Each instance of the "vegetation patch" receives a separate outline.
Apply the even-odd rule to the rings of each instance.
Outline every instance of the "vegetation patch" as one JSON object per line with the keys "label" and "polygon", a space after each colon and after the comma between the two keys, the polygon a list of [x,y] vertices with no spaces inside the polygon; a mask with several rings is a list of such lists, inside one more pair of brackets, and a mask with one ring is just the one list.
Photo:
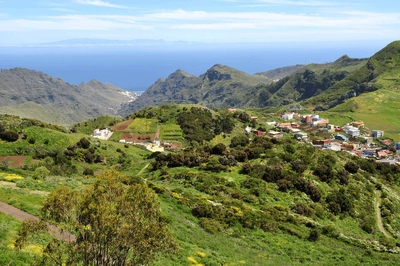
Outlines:
{"label": "vegetation patch", "polygon": [[148,119],[140,118],[136,118],[129,126],[128,128],[132,130],[132,132],[134,132],[140,134],[149,134],[157,132],[158,120],[154,119]]}

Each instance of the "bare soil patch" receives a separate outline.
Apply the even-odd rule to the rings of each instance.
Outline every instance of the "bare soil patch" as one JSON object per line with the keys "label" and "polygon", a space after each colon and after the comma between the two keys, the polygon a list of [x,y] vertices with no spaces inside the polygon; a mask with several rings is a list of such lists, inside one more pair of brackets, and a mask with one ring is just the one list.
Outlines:
{"label": "bare soil patch", "polygon": [[126,130],[133,121],[132,119],[130,120],[129,120],[119,123],[118,124],[113,126],[111,129],[111,130],[118,131]]}
{"label": "bare soil patch", "polygon": [[141,143],[146,142],[152,142],[155,140],[156,134],[156,133],[143,134],[133,133],[123,133],[121,137],[121,140],[125,140],[125,142]]}
{"label": "bare soil patch", "polygon": [[1,162],[6,163],[8,163],[10,167],[17,168],[22,167],[22,164],[23,166],[25,159],[26,161],[27,156],[2,156],[4,157],[0,157],[0,164]]}

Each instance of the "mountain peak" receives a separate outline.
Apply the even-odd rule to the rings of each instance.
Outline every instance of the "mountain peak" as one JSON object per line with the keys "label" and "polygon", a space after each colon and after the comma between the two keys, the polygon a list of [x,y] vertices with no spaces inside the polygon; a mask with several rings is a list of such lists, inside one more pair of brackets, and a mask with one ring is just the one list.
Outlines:
{"label": "mountain peak", "polygon": [[209,81],[220,80],[228,80],[232,79],[231,71],[229,71],[234,69],[220,64],[217,64],[212,67],[203,75],[204,79],[208,79]]}

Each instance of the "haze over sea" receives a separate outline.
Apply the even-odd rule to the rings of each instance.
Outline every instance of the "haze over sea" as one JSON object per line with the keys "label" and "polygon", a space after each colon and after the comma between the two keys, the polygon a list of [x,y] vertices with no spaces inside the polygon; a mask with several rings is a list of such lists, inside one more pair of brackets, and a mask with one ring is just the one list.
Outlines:
{"label": "haze over sea", "polygon": [[182,69],[190,74],[200,75],[216,64],[226,65],[248,73],[252,74],[290,65],[316,63],[325,63],[334,61],[344,54],[354,58],[360,58],[369,57],[382,48],[382,44],[354,44],[331,45],[327,43],[323,44],[297,44],[293,43],[287,44],[242,44],[201,44],[176,43],[167,45],[97,46],[36,46],[0,47],[0,69],[8,69],[16,67],[21,67],[39,71],[73,84],[77,84],[95,79],[102,82],[108,82],[126,90],[140,92],[144,91],[160,78],[165,78],[178,69]]}

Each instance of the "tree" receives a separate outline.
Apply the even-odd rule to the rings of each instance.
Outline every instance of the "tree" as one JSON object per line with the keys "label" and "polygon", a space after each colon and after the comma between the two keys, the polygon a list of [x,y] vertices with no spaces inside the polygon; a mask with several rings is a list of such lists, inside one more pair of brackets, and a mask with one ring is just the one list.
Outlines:
{"label": "tree", "polygon": [[36,168],[33,175],[34,179],[43,179],[49,175],[50,173],[50,171],[44,166],[38,166],[40,167]]}
{"label": "tree", "polygon": [[[144,184],[135,184],[129,185],[129,178],[114,170],[109,170],[98,176],[93,186],[80,193],[66,187],[61,187],[52,192],[45,202],[42,211],[41,218],[38,223],[50,223],[73,234],[77,238],[72,241],[52,240],[44,250],[43,261],[45,265],[60,265],[64,263],[68,265],[143,265],[152,260],[157,252],[174,250],[175,245],[170,234],[167,229],[165,219],[161,214],[159,205],[156,199],[156,194]],[[27,232],[22,229],[16,242],[16,247],[21,247],[26,242]]]}
{"label": "tree", "polygon": [[226,150],[226,148],[225,144],[221,143],[216,144],[214,147],[213,146],[211,150],[212,154],[223,155],[223,154]]}
{"label": "tree", "polygon": [[11,130],[6,130],[0,133],[0,139],[2,139],[9,142],[14,142],[18,140],[19,136],[20,135],[16,132]]}

